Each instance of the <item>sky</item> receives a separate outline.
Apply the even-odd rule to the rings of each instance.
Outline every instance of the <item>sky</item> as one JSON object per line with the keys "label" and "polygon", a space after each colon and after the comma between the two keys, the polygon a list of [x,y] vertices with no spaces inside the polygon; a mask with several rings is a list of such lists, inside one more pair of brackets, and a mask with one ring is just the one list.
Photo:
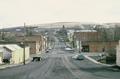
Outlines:
{"label": "sky", "polygon": [[29,25],[36,24],[50,23],[57,22],[89,22],[96,23],[113,22],[120,22],[120,0],[0,0],[0,27],[10,27],[22,25],[24,24],[24,22]]}

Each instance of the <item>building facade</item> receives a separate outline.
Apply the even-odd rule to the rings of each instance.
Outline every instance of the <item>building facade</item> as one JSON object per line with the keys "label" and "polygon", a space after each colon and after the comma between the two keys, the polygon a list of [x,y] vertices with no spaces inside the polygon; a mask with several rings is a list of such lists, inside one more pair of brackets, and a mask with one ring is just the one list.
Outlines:
{"label": "building facade", "polygon": [[76,44],[76,48],[82,52],[105,52],[106,50],[106,52],[112,49],[115,50],[116,46],[118,43],[118,41],[103,41],[101,35],[101,33],[100,33],[95,30],[81,30],[83,31],[75,32],[74,33],[74,43]]}
{"label": "building facade", "polygon": [[19,42],[23,43],[24,41],[26,45],[30,47],[30,54],[34,54],[39,53],[44,50],[46,49],[47,45],[47,40],[44,36],[40,35],[36,35],[32,36],[25,36],[27,37],[22,36],[16,37],[16,41]]}

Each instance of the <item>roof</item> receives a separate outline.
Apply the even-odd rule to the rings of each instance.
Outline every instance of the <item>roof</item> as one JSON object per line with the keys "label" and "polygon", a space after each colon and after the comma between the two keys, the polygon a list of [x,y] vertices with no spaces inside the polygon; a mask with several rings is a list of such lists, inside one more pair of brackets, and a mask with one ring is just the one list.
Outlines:
{"label": "roof", "polygon": [[3,45],[0,45],[0,47],[5,47],[12,51],[14,51],[18,49],[21,49],[21,47],[15,44],[7,44]]}

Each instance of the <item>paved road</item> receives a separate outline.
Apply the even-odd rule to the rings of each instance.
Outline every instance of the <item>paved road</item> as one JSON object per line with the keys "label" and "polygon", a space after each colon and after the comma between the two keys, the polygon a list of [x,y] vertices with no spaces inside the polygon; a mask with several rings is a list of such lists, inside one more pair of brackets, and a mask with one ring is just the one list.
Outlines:
{"label": "paved road", "polygon": [[64,45],[64,43],[60,43],[59,41],[56,41],[54,49],[53,50],[52,49],[50,53],[42,54],[43,60],[39,62],[32,62],[26,65],[16,67],[12,68],[8,68],[3,70],[0,70],[0,79],[119,79],[120,75],[120,70],[116,70],[116,69],[99,65],[95,64],[92,62],[86,59],[82,61],[74,60],[70,57],[76,53],[70,53],[66,51],[62,48]]}

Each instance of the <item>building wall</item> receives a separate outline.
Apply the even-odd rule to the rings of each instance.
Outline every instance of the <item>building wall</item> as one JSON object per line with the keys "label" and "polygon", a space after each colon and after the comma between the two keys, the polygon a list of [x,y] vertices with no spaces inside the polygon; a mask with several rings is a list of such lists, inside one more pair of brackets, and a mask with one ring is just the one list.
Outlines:
{"label": "building wall", "polygon": [[119,42],[113,41],[102,41],[101,33],[100,33],[96,31],[97,32],[74,32],[74,42],[76,43],[76,47],[79,48],[79,41],[81,41],[80,46],[82,46],[82,51],[84,51],[85,46],[87,50],[87,48],[89,48],[87,52],[103,52],[103,49],[108,52],[108,51],[112,49],[113,50],[115,50],[116,46],[118,43]]}
{"label": "building wall", "polygon": [[38,53],[43,50],[40,48],[42,47],[40,42],[38,40],[36,43],[36,53]]}
{"label": "building wall", "polygon": [[43,41],[43,49],[44,51],[47,47],[47,38],[44,38]]}
{"label": "building wall", "polygon": [[30,47],[26,47],[25,50],[25,58],[27,61],[30,57],[30,49],[29,51]]}
{"label": "building wall", "polygon": [[[30,48],[30,54],[33,54],[38,53],[44,50],[45,48],[45,42],[48,42],[44,40],[44,36],[40,35],[36,35],[38,36],[30,36],[28,37],[27,35],[26,39],[26,43]],[[24,37],[20,36],[22,37],[16,37],[16,41],[21,42],[22,42]]]}
{"label": "building wall", "polygon": [[119,45],[117,45],[116,50],[117,48],[116,55],[116,63],[119,67],[120,65],[120,42],[119,40]]}
{"label": "building wall", "polygon": [[22,48],[18,50],[12,52],[12,57],[10,63],[13,64],[20,64],[18,63],[22,62],[23,58],[23,52]]}
{"label": "building wall", "polygon": [[3,47],[3,53],[4,51],[3,55],[3,59],[8,59],[8,61],[11,57],[11,51],[5,47]]}
{"label": "building wall", "polygon": [[100,36],[101,33],[97,32],[74,32],[74,37],[76,40],[85,41],[97,41],[101,39]]}
{"label": "building wall", "polygon": [[3,56],[3,52],[0,52],[0,64],[2,64]]}
{"label": "building wall", "polygon": [[97,42],[94,41],[92,42],[86,42],[81,44],[84,45],[88,45],[89,47],[89,52],[103,52],[103,47],[104,49],[104,51],[108,51],[112,49],[116,49],[116,45],[118,45],[118,42],[110,42],[112,41],[108,42],[104,42],[96,41]]}
{"label": "building wall", "polygon": [[36,42],[31,42],[27,43],[30,48],[30,54],[35,54],[37,52],[36,49]]}
{"label": "building wall", "polygon": [[[18,64],[23,62],[23,56],[24,58],[23,53],[23,48],[16,50],[12,52],[12,56],[11,61],[10,63],[13,64]],[[26,60],[29,59],[29,47],[25,48],[25,58]]]}
{"label": "building wall", "polygon": [[43,41],[45,42],[43,42],[44,50],[47,48],[47,38],[45,37]]}

